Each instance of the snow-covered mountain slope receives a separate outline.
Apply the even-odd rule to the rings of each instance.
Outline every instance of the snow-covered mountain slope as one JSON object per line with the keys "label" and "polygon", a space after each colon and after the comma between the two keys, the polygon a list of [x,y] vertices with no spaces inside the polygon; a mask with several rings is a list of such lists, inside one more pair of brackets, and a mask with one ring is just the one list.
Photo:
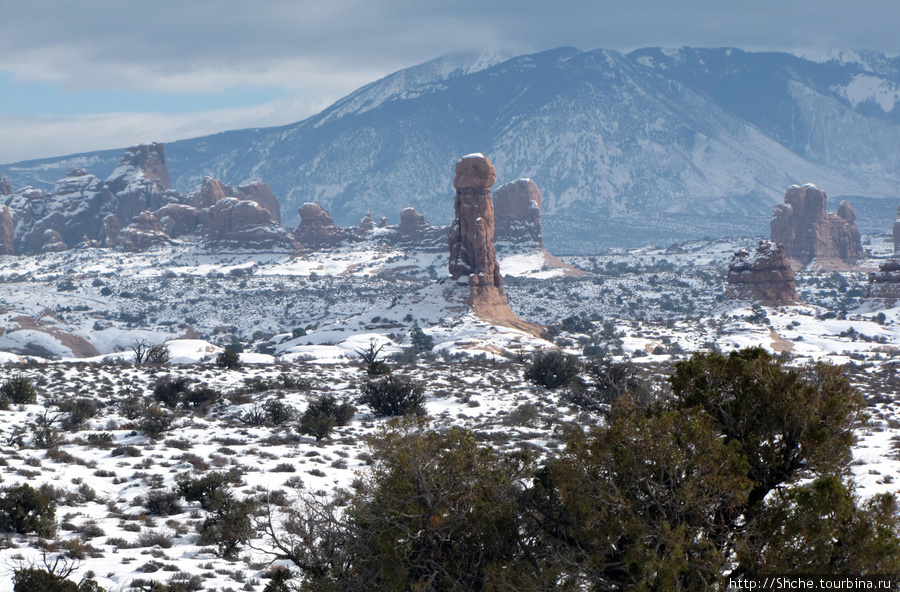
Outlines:
{"label": "snow-covered mountain slope", "polygon": [[[751,53],[730,49],[639,50],[627,55],[615,51],[564,48],[506,59],[453,56],[403,70],[356,91],[311,119],[278,128],[243,130],[172,143],[165,148],[174,186],[186,192],[209,174],[233,185],[264,179],[281,199],[286,223],[295,222],[297,206],[312,200],[328,208],[339,225],[355,224],[367,211],[396,219],[400,210],[411,205],[435,224],[449,222],[446,200],[452,193],[449,174],[458,156],[480,150],[493,160],[500,183],[525,176],[535,180],[543,193],[546,242],[556,252],[596,251],[598,245],[639,245],[648,232],[674,240],[691,237],[765,233],[770,210],[791,183],[814,182],[831,195],[900,198],[900,110],[897,106],[900,77],[897,60],[874,54],[843,59],[812,60],[781,53]],[[60,168],[77,163],[103,178],[110,158],[100,153],[1,166],[16,187],[26,184],[47,185],[62,176]],[[728,231],[715,228],[718,221],[729,221]]]}

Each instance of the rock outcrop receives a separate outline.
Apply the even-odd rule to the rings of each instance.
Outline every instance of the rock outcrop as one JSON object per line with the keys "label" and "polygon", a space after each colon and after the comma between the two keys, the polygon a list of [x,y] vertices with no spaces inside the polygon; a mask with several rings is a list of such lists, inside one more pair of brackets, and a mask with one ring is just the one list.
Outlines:
{"label": "rock outcrop", "polygon": [[13,192],[11,183],[9,178],[5,177],[0,177],[0,196],[4,196],[11,195]]}
{"label": "rock outcrop", "polygon": [[129,225],[121,230],[117,238],[117,245],[128,251],[138,252],[148,250],[170,242],[170,238],[164,231],[158,219],[153,213],[146,211],[135,217]]}
{"label": "rock outcrop", "polygon": [[893,235],[894,253],[900,253],[900,208],[898,208],[897,214],[894,222],[893,229]]}
{"label": "rock outcrop", "polygon": [[455,190],[454,209],[455,215],[448,237],[450,255],[449,270],[452,281],[468,283],[469,289],[468,303],[477,315],[500,325],[513,327],[535,335],[541,335],[542,327],[519,319],[509,307],[494,247],[494,213],[490,191],[497,177],[491,161],[479,153],[462,157],[456,164],[454,183]]}
{"label": "rock outcrop", "polygon": [[837,214],[826,213],[827,197],[824,191],[811,184],[801,186],[793,185],[786,190],[785,203],[776,205],[771,223],[771,241],[783,244],[788,258],[795,267],[802,267],[814,260],[826,268],[838,262],[846,264],[864,258],[859,231],[855,224],[855,213],[847,201],[841,203]]}
{"label": "rock outcrop", "polygon": [[756,302],[766,306],[777,306],[798,304],[800,300],[796,292],[795,275],[787,261],[784,245],[762,240],[753,252],[743,249],[735,253],[729,263],[725,296],[726,300],[736,300]]}
{"label": "rock outcrop", "polygon": [[137,145],[125,151],[120,164],[104,182],[82,168],[73,167],[48,195],[29,187],[10,195],[0,194],[0,207],[7,207],[7,212],[0,211],[0,236],[3,232],[4,218],[8,229],[11,220],[14,231],[11,246],[0,237],[0,250],[10,249],[13,253],[29,254],[87,245],[143,250],[163,244],[174,238],[185,240],[205,240],[218,247],[258,249],[293,249],[296,245],[289,231],[282,229],[279,202],[266,183],[258,182],[233,188],[207,176],[201,187],[188,197],[171,188],[164,144]]}
{"label": "rock outcrop", "polygon": [[180,194],[170,190],[170,179],[166,161],[164,144],[158,143],[137,145],[126,150],[120,164],[106,180],[103,198],[104,203],[102,214],[114,214],[120,221],[129,221],[145,211],[154,211],[168,203],[179,202]]}
{"label": "rock outcrop", "polygon": [[305,203],[298,210],[300,221],[293,234],[295,238],[304,248],[317,248],[333,246],[353,237],[354,233],[347,229],[340,228],[335,225],[330,213],[316,203]]}
{"label": "rock outcrop", "polygon": [[244,201],[248,200],[254,201],[269,212],[271,220],[281,225],[281,215],[280,208],[277,198],[266,183],[258,182],[238,187],[229,186],[207,175],[203,181],[201,187],[192,194],[190,201],[196,208],[201,209],[212,207],[220,200],[228,197],[232,197]]}
{"label": "rock outcrop", "polygon": [[891,259],[879,265],[879,272],[869,273],[866,300],[881,300],[883,305],[887,307],[894,307],[900,299],[900,260],[895,259]]}
{"label": "rock outcrop", "polygon": [[273,220],[269,211],[263,208],[255,201],[227,197],[218,201],[211,207],[199,211],[198,219],[201,231],[207,243],[215,247],[243,248],[256,250],[285,251],[293,252],[296,248],[292,234]]}
{"label": "rock outcrop", "polygon": [[2,205],[0,208],[0,255],[13,255],[15,252],[14,242],[15,236],[15,224],[13,220],[12,215],[8,206]]}
{"label": "rock outcrop", "polygon": [[535,182],[530,179],[521,179],[502,185],[494,192],[493,199],[495,218],[495,239],[513,241],[519,243],[527,241],[533,242],[539,247],[543,248],[543,241],[540,215],[542,207],[542,196]]}
{"label": "rock outcrop", "polygon": [[171,238],[177,238],[192,235],[198,232],[199,222],[199,210],[192,206],[181,204],[169,204],[153,213],[158,220],[164,232]]}

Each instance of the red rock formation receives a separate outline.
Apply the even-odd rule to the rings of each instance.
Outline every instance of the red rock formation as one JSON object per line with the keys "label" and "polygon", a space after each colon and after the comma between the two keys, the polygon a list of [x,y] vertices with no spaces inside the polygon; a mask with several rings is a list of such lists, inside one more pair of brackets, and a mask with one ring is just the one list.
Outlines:
{"label": "red rock formation", "polygon": [[233,196],[229,188],[219,181],[207,175],[203,180],[200,190],[192,196],[192,200],[197,209],[202,209],[212,207],[216,202],[227,197]]}
{"label": "red rock formation", "polygon": [[158,220],[164,232],[171,238],[177,238],[186,235],[194,234],[198,230],[199,222],[199,211],[194,207],[182,204],[169,204],[158,210],[153,213]]}
{"label": "red rock formation", "polygon": [[101,214],[113,214],[120,220],[131,220],[144,211],[154,211],[167,203],[178,200],[178,194],[170,192],[170,178],[166,165],[165,148],[163,143],[137,145],[127,149],[120,164],[107,179],[103,196],[104,203]]}
{"label": "red rock formation", "polygon": [[540,216],[542,205],[542,196],[536,184],[530,179],[521,179],[503,185],[494,192],[493,201],[495,216],[495,240],[508,240],[517,242],[534,241],[538,247],[543,247],[542,230]]}
{"label": "red rock formation", "polygon": [[494,229],[494,213],[490,193],[491,187],[496,180],[496,174],[491,161],[479,153],[461,158],[456,165],[454,184],[456,191],[454,202],[455,217],[450,229],[448,240],[450,254],[449,271],[452,280],[459,282],[465,280],[469,286],[469,304],[477,315],[500,325],[512,327],[538,336],[544,331],[542,327],[519,319],[509,307],[493,245]]}
{"label": "red rock formation", "polygon": [[43,234],[43,244],[40,251],[44,253],[66,251],[68,248],[67,244],[63,242],[62,237],[58,231],[51,229],[46,229]]}
{"label": "red rock formation", "polygon": [[729,264],[725,297],[728,300],[744,300],[756,302],[766,306],[777,306],[797,304],[800,300],[796,292],[795,275],[786,259],[784,246],[768,241],[761,241],[752,254],[746,248],[734,254]]}
{"label": "red rock formation", "polygon": [[893,227],[893,234],[894,252],[896,253],[900,252],[900,208],[898,208],[896,218]]}
{"label": "red rock formation", "polygon": [[200,210],[198,218],[202,233],[208,243],[219,247],[226,246],[233,248],[241,248],[263,250],[283,250],[294,251],[296,246],[290,233],[272,220],[270,212],[254,201],[242,200],[232,197],[227,197],[218,201],[211,207]]}
{"label": "red rock formation", "polygon": [[201,188],[191,196],[191,202],[199,209],[210,208],[220,200],[230,196],[243,201],[248,200],[257,202],[261,207],[269,211],[270,219],[281,225],[281,217],[280,206],[277,198],[266,183],[258,182],[238,187],[231,187],[207,175],[203,181]]}
{"label": "red rock formation", "polygon": [[827,195],[813,184],[801,186],[793,185],[786,192],[785,203],[776,206],[771,223],[771,241],[783,244],[788,258],[801,268],[815,259],[819,263],[828,266],[834,262],[850,263],[865,257],[858,229],[854,223],[855,214],[849,203],[842,201],[837,214],[827,214]]}
{"label": "red rock formation", "polygon": [[118,245],[118,236],[122,229],[121,223],[115,215],[109,214],[103,220],[103,234],[101,238],[101,244],[105,247],[114,247]]}
{"label": "red rock formation", "polygon": [[294,238],[305,247],[316,248],[336,245],[345,240],[352,237],[352,233],[335,225],[330,213],[316,203],[305,203],[298,210],[300,221],[294,232]]}
{"label": "red rock formation", "polygon": [[502,288],[502,280],[497,263],[493,242],[494,230],[494,216],[490,190],[496,179],[496,173],[492,164],[483,154],[465,156],[457,162],[454,183],[456,191],[454,203],[455,217],[451,226],[448,240],[450,252],[449,270],[452,279],[456,280],[467,275],[470,286],[496,287],[505,298]]}
{"label": "red rock formation", "polygon": [[169,172],[167,168],[164,143],[151,143],[135,146],[127,149],[120,165],[132,167],[141,171],[144,179],[154,183],[163,191],[170,189],[171,185]]}
{"label": "red rock formation", "polygon": [[431,229],[431,225],[427,221],[425,217],[417,212],[414,208],[408,207],[401,211],[400,218],[400,223],[398,227],[399,233],[405,238],[412,240],[417,240],[421,238],[425,232]]}
{"label": "red rock formation", "polygon": [[15,225],[9,206],[3,205],[0,208],[0,254],[6,255],[10,255],[14,254]]}
{"label": "red rock formation", "polygon": [[117,238],[117,244],[127,251],[138,252],[148,250],[168,243],[170,240],[159,221],[153,213],[145,211],[134,218],[129,226],[122,229]]}
{"label": "red rock formation", "polygon": [[236,188],[235,193],[238,198],[257,202],[261,207],[269,212],[272,220],[278,224],[282,224],[282,220],[279,201],[268,185],[264,182],[257,182],[248,185],[244,185]]}
{"label": "red rock formation", "polygon": [[885,307],[894,307],[900,299],[900,260],[892,259],[880,264],[878,272],[870,273],[868,279],[868,286],[866,296],[867,300],[872,300],[881,301]]}
{"label": "red rock formation", "polygon": [[371,212],[367,212],[366,216],[362,218],[359,224],[357,231],[357,235],[361,238],[365,237],[375,229],[375,223],[372,217]]}
{"label": "red rock formation", "polygon": [[0,196],[12,195],[13,191],[9,178],[4,177],[0,177]]}

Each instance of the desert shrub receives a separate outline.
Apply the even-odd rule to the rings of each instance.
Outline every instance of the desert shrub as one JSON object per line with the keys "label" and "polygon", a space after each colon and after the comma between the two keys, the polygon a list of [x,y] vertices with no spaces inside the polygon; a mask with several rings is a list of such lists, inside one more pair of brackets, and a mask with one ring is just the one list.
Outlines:
{"label": "desert shrub", "polygon": [[66,415],[62,421],[62,428],[66,430],[76,430],[83,426],[88,420],[96,416],[102,407],[101,403],[95,399],[81,398],[68,399],[63,398],[56,401],[56,407]]}
{"label": "desert shrub", "polygon": [[215,362],[218,367],[225,369],[238,369],[241,365],[239,353],[232,349],[225,349],[217,355]]}
{"label": "desert shrub", "polygon": [[166,516],[180,514],[183,510],[178,492],[166,490],[152,490],[148,492],[143,501],[143,506],[149,515]]}
{"label": "desert shrub", "polygon": [[551,389],[570,385],[578,378],[582,368],[581,364],[576,356],[558,350],[536,351],[534,356],[524,375],[525,379],[536,385]]}
{"label": "desert shrub", "polygon": [[185,408],[204,413],[221,400],[222,396],[221,392],[205,385],[199,385],[198,387],[190,389],[182,396],[182,404]]}
{"label": "desert shrub", "polygon": [[298,431],[302,434],[312,435],[318,441],[328,437],[335,426],[342,426],[347,424],[357,411],[349,402],[338,403],[333,395],[325,395],[311,402],[300,419]]}
{"label": "desert shrub", "polygon": [[167,376],[161,379],[154,385],[152,397],[157,402],[170,408],[175,408],[181,403],[183,398],[190,390],[190,380],[186,377],[179,377],[175,378]]}
{"label": "desert shrub", "polygon": [[139,430],[148,437],[155,440],[160,438],[169,430],[173,423],[173,416],[169,413],[156,406],[148,406],[138,423]]}
{"label": "desert shrub", "polygon": [[28,376],[21,374],[16,374],[5,381],[0,388],[0,408],[4,409],[8,409],[11,404],[19,405],[22,404],[34,404],[37,400],[37,390],[33,382]]}
{"label": "desert shrub", "polygon": [[136,544],[137,547],[151,547],[158,546],[162,548],[171,548],[174,543],[172,533],[162,530],[149,530],[141,533],[138,537]]}
{"label": "desert shrub", "polygon": [[379,360],[377,360],[367,364],[366,371],[368,376],[382,376],[391,374],[392,370],[388,364]]}
{"label": "desert shrub", "polygon": [[56,529],[55,518],[56,504],[51,497],[27,484],[6,487],[0,490],[0,531],[24,534],[34,533],[40,536],[47,537],[52,536]]}
{"label": "desert shrub", "polygon": [[146,355],[146,362],[152,364],[167,364],[170,360],[170,352],[167,345],[163,343],[151,345],[148,349]]}
{"label": "desert shrub", "polygon": [[377,416],[395,416],[411,414],[424,414],[424,386],[406,377],[390,375],[377,380],[367,380],[362,383],[361,388],[362,395],[360,399],[361,403],[369,405]]}
{"label": "desert shrub", "polygon": [[199,502],[202,508],[208,511],[213,511],[219,508],[230,495],[229,485],[239,481],[240,476],[232,472],[213,472],[198,478],[182,477],[176,480],[176,491],[189,502]]}
{"label": "desert shrub", "polygon": [[102,432],[100,433],[96,433],[88,434],[86,438],[87,445],[93,447],[104,449],[112,448],[115,443],[115,438],[110,432]]}
{"label": "desert shrub", "polygon": [[424,353],[431,352],[434,346],[434,338],[426,333],[416,324],[409,334],[411,346],[416,353]]}
{"label": "desert shrub", "polygon": [[84,578],[78,584],[66,578],[71,571],[67,568],[58,573],[47,568],[29,567],[24,567],[13,570],[13,592],[105,592],[93,578]]}
{"label": "desert shrub", "polygon": [[199,542],[204,545],[214,545],[220,557],[230,558],[234,556],[242,544],[246,543],[254,534],[252,517],[257,507],[257,501],[250,498],[238,501],[230,495],[225,497],[222,505],[210,512],[201,526],[199,535]]}
{"label": "desert shrub", "polygon": [[265,414],[266,421],[271,425],[278,426],[288,422],[294,417],[296,412],[294,408],[277,399],[269,399],[262,405],[262,409]]}

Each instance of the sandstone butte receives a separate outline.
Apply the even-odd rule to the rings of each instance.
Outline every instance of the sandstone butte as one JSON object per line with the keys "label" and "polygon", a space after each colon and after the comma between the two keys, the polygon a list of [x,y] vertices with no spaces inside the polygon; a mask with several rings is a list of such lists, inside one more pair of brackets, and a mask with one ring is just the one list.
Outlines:
{"label": "sandstone butte", "polygon": [[776,205],[771,222],[771,241],[783,244],[787,258],[796,270],[814,261],[821,267],[828,269],[838,269],[865,257],[858,228],[855,224],[855,213],[848,202],[843,201],[835,214],[827,213],[827,194],[812,184],[790,186],[785,195],[784,204]]}
{"label": "sandstone butte", "polygon": [[493,243],[495,221],[490,189],[496,181],[496,173],[490,160],[481,154],[472,154],[462,158],[456,163],[454,183],[455,192],[454,205],[455,216],[448,237],[450,255],[449,270],[452,281],[465,282],[470,286],[467,302],[477,316],[498,325],[514,328],[539,337],[543,331],[542,326],[522,320],[509,307]]}

